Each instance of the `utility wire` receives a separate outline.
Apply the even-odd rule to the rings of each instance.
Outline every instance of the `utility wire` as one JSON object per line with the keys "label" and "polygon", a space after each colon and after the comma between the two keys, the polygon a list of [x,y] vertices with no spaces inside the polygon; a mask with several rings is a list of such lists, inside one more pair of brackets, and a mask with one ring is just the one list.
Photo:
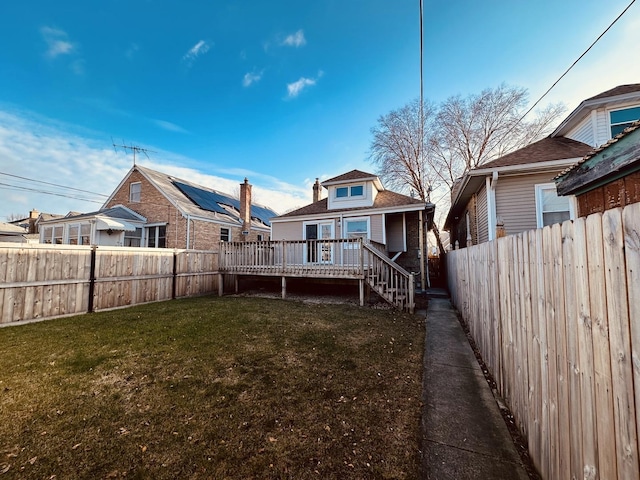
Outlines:
{"label": "utility wire", "polygon": [[527,116],[540,102],[562,79],[592,48],[613,26],[629,9],[634,4],[636,0],[632,0],[629,4],[597,38],[566,70],[549,88],[522,116],[514,125],[510,131],[507,134]]}
{"label": "utility wire", "polygon": [[[28,181],[57,187],[84,193],[88,193],[94,195],[104,197],[108,197],[109,195],[98,193],[80,189],[75,188],[53,183],[29,178],[7,173],[5,172],[0,172],[0,175],[3,175]],[[7,185],[6,183],[1,185]],[[46,192],[40,192],[43,193],[48,193]],[[74,198],[73,196],[69,198]]]}
{"label": "utility wire", "polygon": [[[0,182],[0,188],[11,190],[29,191],[47,195],[57,196],[79,200],[100,204],[104,204],[104,201],[90,199],[72,195],[69,195],[62,193],[51,192],[22,186],[13,185],[5,183]],[[90,191],[86,193],[91,193]]]}

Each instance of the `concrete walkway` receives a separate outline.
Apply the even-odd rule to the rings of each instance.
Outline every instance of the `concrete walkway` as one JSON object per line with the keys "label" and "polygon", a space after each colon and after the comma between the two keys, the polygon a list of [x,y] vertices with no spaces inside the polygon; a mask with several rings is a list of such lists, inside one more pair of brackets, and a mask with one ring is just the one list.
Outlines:
{"label": "concrete walkway", "polygon": [[450,301],[443,298],[430,298],[426,315],[426,336],[424,362],[423,399],[425,409],[423,415],[423,466],[424,478],[438,480],[450,479],[517,480],[529,480],[528,476],[513,443],[490,388],[486,381]]}

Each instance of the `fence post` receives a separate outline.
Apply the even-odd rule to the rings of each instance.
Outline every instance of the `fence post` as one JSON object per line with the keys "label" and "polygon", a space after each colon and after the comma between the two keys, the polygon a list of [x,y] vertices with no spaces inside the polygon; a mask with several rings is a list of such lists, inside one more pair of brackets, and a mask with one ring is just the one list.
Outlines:
{"label": "fence post", "polygon": [[177,250],[174,250],[173,255],[173,262],[172,283],[172,299],[176,298],[177,276]]}
{"label": "fence post", "polygon": [[88,309],[88,313],[93,313],[94,309],[94,300],[95,282],[96,258],[96,254],[97,246],[93,245],[91,248],[90,264],[89,287]]}

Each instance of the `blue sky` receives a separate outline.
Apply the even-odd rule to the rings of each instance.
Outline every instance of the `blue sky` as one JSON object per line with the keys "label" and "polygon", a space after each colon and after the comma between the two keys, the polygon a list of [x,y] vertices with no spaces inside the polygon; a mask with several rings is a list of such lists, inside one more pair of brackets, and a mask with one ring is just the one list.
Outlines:
{"label": "blue sky", "polygon": [[[312,2],[240,0],[201,1],[135,0],[71,1],[28,0],[4,3],[0,10],[0,216],[27,213],[32,208],[51,213],[98,210],[103,194],[110,194],[132,165],[132,154],[112,148],[112,142],[143,147],[154,151],[137,159],[141,164],[233,194],[246,176],[254,186],[254,200],[281,212],[311,202],[311,185],[316,177],[328,178],[355,168],[375,172],[368,159],[371,131],[379,117],[419,96],[419,0],[323,0]],[[452,1],[424,0],[424,97],[437,102],[458,94],[465,96],[502,83],[527,88],[535,101],[630,2],[626,0]],[[640,44],[640,5],[635,5],[542,103],[563,101],[571,111],[583,99],[623,83],[640,83],[640,67],[634,45]],[[51,184],[68,186],[78,190],[63,190]],[[67,195],[42,195],[41,190]]]}

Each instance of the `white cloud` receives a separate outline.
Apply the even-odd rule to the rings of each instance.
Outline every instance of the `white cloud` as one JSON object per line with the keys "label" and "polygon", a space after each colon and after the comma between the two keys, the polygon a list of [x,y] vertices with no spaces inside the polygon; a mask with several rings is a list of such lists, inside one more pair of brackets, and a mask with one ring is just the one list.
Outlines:
{"label": "white cloud", "polygon": [[183,60],[187,62],[190,66],[199,56],[206,54],[210,50],[211,46],[208,42],[204,40],[200,40],[183,56]]}
{"label": "white cloud", "polygon": [[47,45],[47,50],[46,55],[50,58],[55,58],[61,55],[69,54],[73,52],[75,48],[75,45],[69,41],[67,33],[65,31],[46,26],[39,29]]}
{"label": "white cloud", "polygon": [[244,87],[248,87],[255,83],[259,82],[261,80],[263,73],[263,71],[261,71],[257,73],[253,72],[249,72],[244,75],[242,83]]}
{"label": "white cloud", "polygon": [[287,84],[288,98],[294,98],[298,96],[303,90],[311,86],[316,85],[318,79],[324,74],[320,71],[317,78],[308,78],[302,77],[295,82]]}
{"label": "white cloud", "polygon": [[174,124],[174,123],[162,120],[156,119],[150,120],[157,125],[165,130],[178,133],[189,133],[188,131],[178,125]]}
{"label": "white cloud", "polygon": [[281,45],[285,46],[300,47],[306,45],[306,40],[302,29],[294,33],[287,36],[281,43]]}
{"label": "white cloud", "polygon": [[[132,165],[132,156],[119,149],[115,152],[107,134],[85,131],[81,127],[66,125],[30,113],[9,111],[0,108],[0,172],[84,190],[95,193],[90,195],[27,181],[19,181],[0,174],[0,221],[10,214],[26,214],[33,208],[42,212],[64,214],[70,211],[90,212],[98,210],[107,197],[96,194],[110,195]],[[198,165],[196,160],[149,146],[154,152],[150,159],[137,157],[137,162],[155,169],[232,195],[244,178],[248,177],[254,187],[256,201],[281,213],[311,202],[311,189],[289,184],[267,175],[244,169],[214,169],[220,176],[206,174],[182,165]],[[211,164],[203,164],[203,169],[212,170]],[[47,195],[42,191],[51,191],[58,195]],[[68,194],[74,198],[60,196]]]}

